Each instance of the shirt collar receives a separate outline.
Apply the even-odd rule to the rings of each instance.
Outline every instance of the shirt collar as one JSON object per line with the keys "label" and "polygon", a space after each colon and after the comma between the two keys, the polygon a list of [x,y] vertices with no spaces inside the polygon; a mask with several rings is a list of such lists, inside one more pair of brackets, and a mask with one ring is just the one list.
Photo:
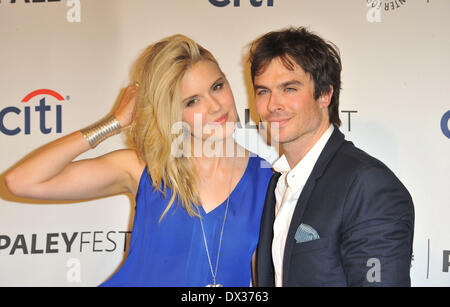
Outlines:
{"label": "shirt collar", "polygon": [[334,130],[334,126],[330,124],[330,126],[320,138],[301,160],[291,169],[284,154],[272,165],[275,171],[279,172],[286,177],[286,183],[293,191],[297,191],[303,187],[311,173],[317,160],[331,135]]}

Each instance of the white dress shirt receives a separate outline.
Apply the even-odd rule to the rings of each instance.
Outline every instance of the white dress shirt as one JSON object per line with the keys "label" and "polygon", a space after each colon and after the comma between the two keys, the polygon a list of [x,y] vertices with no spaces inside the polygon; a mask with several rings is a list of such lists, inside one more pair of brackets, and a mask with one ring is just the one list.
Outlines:
{"label": "white dress shirt", "polygon": [[273,167],[276,171],[281,173],[275,189],[276,204],[275,211],[275,219],[273,227],[274,231],[274,236],[272,244],[272,255],[275,272],[275,286],[282,287],[283,265],[283,261],[285,245],[287,236],[297,201],[306,182],[312,171],[316,162],[332,133],[335,127],[331,125],[316,143],[307,153],[304,157],[295,167],[291,169],[285,156],[281,156],[274,164]]}

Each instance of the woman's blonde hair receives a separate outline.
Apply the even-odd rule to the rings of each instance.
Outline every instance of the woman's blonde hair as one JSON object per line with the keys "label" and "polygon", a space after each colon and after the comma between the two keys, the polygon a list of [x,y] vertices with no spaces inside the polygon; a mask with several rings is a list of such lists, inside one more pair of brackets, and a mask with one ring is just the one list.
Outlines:
{"label": "woman's blonde hair", "polygon": [[188,69],[196,63],[202,60],[211,61],[218,65],[217,61],[210,52],[188,37],[178,34],[166,38],[148,47],[140,56],[135,64],[132,74],[133,80],[139,82],[140,86],[136,102],[136,114],[130,130],[130,137],[131,145],[138,153],[141,159],[146,163],[147,169],[155,189],[161,189],[165,198],[167,187],[173,192],[168,205],[162,215],[160,221],[170,209],[176,198],[190,216],[198,216],[198,212],[195,207],[199,202],[198,192],[196,186],[196,177],[191,158],[187,157],[177,158],[171,154],[171,145],[179,135],[172,134],[172,127],[174,123],[181,121],[182,104],[180,94],[180,88],[181,80]]}

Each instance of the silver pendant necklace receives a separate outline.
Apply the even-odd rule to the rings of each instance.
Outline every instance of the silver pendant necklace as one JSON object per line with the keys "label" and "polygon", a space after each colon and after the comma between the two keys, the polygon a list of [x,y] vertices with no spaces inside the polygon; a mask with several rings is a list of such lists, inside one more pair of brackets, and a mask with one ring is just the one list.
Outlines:
{"label": "silver pendant necklace", "polygon": [[210,268],[212,277],[213,279],[213,283],[211,284],[206,285],[206,287],[223,287],[223,285],[221,284],[216,283],[216,279],[219,261],[222,239],[223,235],[224,227],[226,220],[228,209],[229,202],[231,191],[233,175],[234,171],[235,162],[235,158],[234,156],[233,161],[230,183],[229,184],[229,194],[227,200],[225,212],[221,231],[220,235],[219,244],[216,262],[215,271],[213,271],[213,268],[209,251],[208,247],[204,228],[202,220],[202,217],[198,208],[197,206],[197,210],[200,216],[200,222],[202,230],[203,237],[206,251]]}

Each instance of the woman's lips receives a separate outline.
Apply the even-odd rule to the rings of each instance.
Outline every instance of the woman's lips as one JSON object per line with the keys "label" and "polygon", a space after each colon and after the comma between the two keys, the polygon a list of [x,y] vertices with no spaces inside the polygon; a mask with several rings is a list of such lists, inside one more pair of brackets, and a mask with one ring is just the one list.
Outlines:
{"label": "woman's lips", "polygon": [[226,114],[217,119],[212,122],[211,123],[211,124],[215,124],[219,125],[223,124],[227,121],[228,117],[228,113],[226,113]]}

